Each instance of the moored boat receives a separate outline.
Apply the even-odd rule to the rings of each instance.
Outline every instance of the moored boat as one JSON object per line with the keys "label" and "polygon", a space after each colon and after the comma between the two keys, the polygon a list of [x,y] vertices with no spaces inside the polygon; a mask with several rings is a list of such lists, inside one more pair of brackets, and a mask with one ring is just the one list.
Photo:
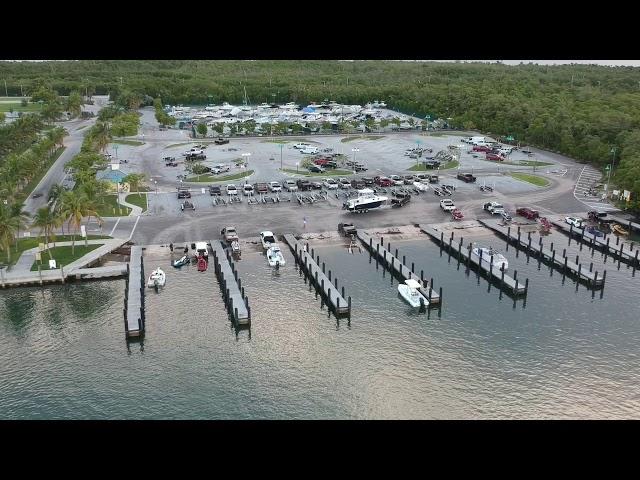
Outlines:
{"label": "moored boat", "polygon": [[475,256],[479,259],[481,258],[482,263],[488,265],[492,263],[494,269],[500,270],[504,269],[505,272],[508,268],[508,260],[501,254],[495,250],[491,247],[473,247],[471,254]]}
{"label": "moored boat", "polygon": [[422,285],[417,281],[413,279],[407,279],[404,284],[398,284],[398,291],[402,298],[408,302],[412,307],[416,308],[422,305],[427,306],[429,305],[429,301],[418,290]]}
{"label": "moored boat", "polygon": [[207,260],[202,256],[199,256],[197,262],[197,267],[198,271],[202,272],[207,270],[208,264]]}
{"label": "moored boat", "polygon": [[164,271],[158,267],[153,271],[149,277],[147,284],[148,288],[159,287],[164,287],[166,280],[166,276]]}
{"label": "moored boat", "polygon": [[268,262],[271,267],[276,267],[284,266],[286,262],[282,253],[279,246],[275,245],[268,248],[266,254]]}
{"label": "moored boat", "polygon": [[188,255],[184,255],[179,259],[174,261],[173,263],[173,267],[175,268],[179,268],[189,263],[190,263],[190,261]]}

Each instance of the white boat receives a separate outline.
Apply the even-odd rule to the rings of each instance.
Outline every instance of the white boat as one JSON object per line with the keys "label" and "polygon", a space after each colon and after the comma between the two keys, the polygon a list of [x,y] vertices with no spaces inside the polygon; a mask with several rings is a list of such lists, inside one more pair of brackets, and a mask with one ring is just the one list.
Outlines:
{"label": "white boat", "polygon": [[505,272],[508,268],[508,261],[503,255],[499,253],[491,247],[474,247],[471,254],[479,258],[482,253],[482,263],[488,266],[491,262],[493,256],[493,269],[497,269],[499,271],[503,268]]}
{"label": "white boat", "polygon": [[147,285],[148,287],[152,288],[157,285],[157,286],[162,287],[165,285],[166,280],[166,276],[164,271],[158,267],[158,268],[153,271],[149,277]]}
{"label": "white boat", "polygon": [[343,204],[343,208],[351,212],[360,211],[367,211],[371,209],[377,208],[388,200],[388,197],[375,194],[373,190],[365,188],[366,189],[358,190],[358,197],[347,201]]}
{"label": "white boat", "polygon": [[271,267],[284,266],[286,262],[282,253],[278,245],[275,245],[268,248],[266,254],[268,262]]}
{"label": "white boat", "polygon": [[271,231],[264,231],[260,233],[260,237],[262,244],[263,248],[266,250],[273,246],[276,246],[277,244],[275,237]]}
{"label": "white boat", "polygon": [[428,306],[429,302],[418,290],[422,285],[417,281],[413,279],[407,279],[404,284],[398,284],[398,290],[401,296],[413,307],[421,307],[421,298],[424,303],[424,306]]}

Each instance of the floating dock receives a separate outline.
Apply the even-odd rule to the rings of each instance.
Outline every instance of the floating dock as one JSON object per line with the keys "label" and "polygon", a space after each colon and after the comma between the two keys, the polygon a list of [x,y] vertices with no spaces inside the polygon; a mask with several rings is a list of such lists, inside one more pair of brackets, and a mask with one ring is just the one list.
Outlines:
{"label": "floating dock", "polygon": [[506,238],[508,242],[525,251],[530,254],[538,256],[540,259],[549,261],[553,266],[564,272],[569,271],[580,279],[593,287],[604,286],[606,278],[606,271],[599,275],[598,271],[593,272],[593,262],[588,269],[581,266],[583,265],[576,262],[569,261],[565,251],[557,255],[552,243],[550,248],[545,248],[541,237],[534,243],[530,233],[523,238],[520,229],[516,231],[512,232],[510,227],[501,225],[495,220],[484,220],[480,219],[479,222],[486,227]]}
{"label": "floating dock", "polygon": [[476,256],[471,254],[472,246],[470,242],[464,249],[462,237],[456,244],[453,244],[454,233],[452,231],[448,241],[444,239],[444,231],[440,231],[430,226],[419,225],[420,230],[427,234],[440,244],[442,248],[446,248],[452,253],[457,253],[459,257],[467,263],[470,262],[488,274],[490,278],[494,279],[500,282],[501,288],[505,287],[515,295],[526,295],[528,290],[528,279],[526,279],[524,284],[517,280],[517,270],[514,274],[514,278],[505,274],[505,272],[497,268],[494,269],[491,262],[481,262]]}
{"label": "floating dock", "polygon": [[442,291],[441,287],[439,294],[433,287],[433,278],[426,287],[422,271],[420,277],[413,272],[413,263],[411,270],[404,265],[405,258],[401,261],[392,254],[389,241],[385,250],[383,237],[381,237],[380,242],[374,241],[373,237],[362,231],[358,230],[357,235],[358,239],[362,242],[372,255],[373,255],[404,281],[408,279],[413,279],[421,283],[425,287],[418,289],[423,296],[429,300],[429,306],[433,305],[437,305],[441,303]]}
{"label": "floating dock", "polygon": [[[602,250],[607,254],[634,265],[639,265],[639,258],[638,256],[640,251],[637,247],[633,248],[633,243],[626,243],[620,240],[619,236],[613,234],[605,235],[602,237],[597,237],[591,233],[587,232],[585,228],[578,228],[561,221],[550,222],[563,232],[576,237],[592,247],[597,247]],[[615,242],[612,242],[612,237],[615,238]]]}
{"label": "floating dock", "polygon": [[145,289],[146,285],[144,271],[143,259],[142,255],[143,251],[141,246],[132,246],[131,251],[128,272],[128,276],[126,280],[124,316],[125,332],[127,337],[138,337],[144,335],[145,325]]}
{"label": "floating dock", "polygon": [[250,325],[251,321],[250,309],[247,296],[245,294],[233,262],[229,253],[220,240],[211,240],[210,243],[213,254],[215,272],[218,279],[229,314],[234,322],[238,326],[245,326]]}
{"label": "floating dock", "polygon": [[301,243],[291,234],[284,234],[285,241],[293,252],[300,267],[314,283],[317,288],[325,299],[337,318],[346,316],[351,317],[351,297],[345,300],[344,284],[342,287],[342,295],[340,292],[337,278],[334,276],[332,284],[331,270],[328,271],[328,277],[325,273],[325,266],[323,261],[322,268],[319,267],[320,261],[318,256],[314,259],[314,253],[309,252],[308,246]]}

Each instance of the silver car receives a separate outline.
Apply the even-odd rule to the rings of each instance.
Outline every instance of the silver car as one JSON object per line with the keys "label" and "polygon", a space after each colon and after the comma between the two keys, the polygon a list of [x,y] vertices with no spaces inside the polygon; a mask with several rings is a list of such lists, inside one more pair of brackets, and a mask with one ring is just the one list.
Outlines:
{"label": "silver car", "polygon": [[279,182],[273,181],[269,183],[269,187],[272,192],[280,192],[282,189],[282,187]]}

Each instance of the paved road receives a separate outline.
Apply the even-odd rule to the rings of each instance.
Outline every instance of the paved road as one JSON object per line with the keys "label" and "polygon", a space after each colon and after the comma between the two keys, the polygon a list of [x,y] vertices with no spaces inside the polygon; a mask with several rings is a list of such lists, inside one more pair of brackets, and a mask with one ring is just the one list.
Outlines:
{"label": "paved road", "polygon": [[[64,165],[74,157],[80,150],[86,131],[95,123],[96,119],[95,117],[91,119],[81,120],[75,120],[64,122],[59,122],[58,125],[62,126],[70,133],[64,139],[65,150],[51,167],[33,191],[44,195],[35,199],[31,196],[33,192],[30,193],[25,202],[25,211],[32,215],[41,207],[46,205],[48,192],[53,185],[62,183],[65,176],[64,170]],[[92,106],[88,105],[84,109],[96,112],[101,108],[97,105]]]}

